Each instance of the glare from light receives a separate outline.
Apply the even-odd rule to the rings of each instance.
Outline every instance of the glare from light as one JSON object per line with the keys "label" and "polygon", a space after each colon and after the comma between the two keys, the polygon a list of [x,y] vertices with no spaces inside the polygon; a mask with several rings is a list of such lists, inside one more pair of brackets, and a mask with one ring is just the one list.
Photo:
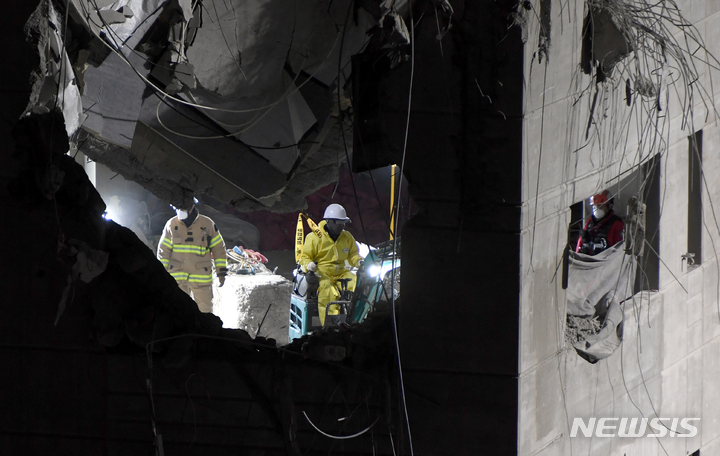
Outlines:
{"label": "glare from light", "polygon": [[362,258],[366,258],[370,251],[370,247],[366,244],[358,241],[356,241],[356,243],[358,247],[359,254]]}
{"label": "glare from light", "polygon": [[382,273],[382,269],[379,265],[374,264],[368,268],[368,274],[379,279]]}

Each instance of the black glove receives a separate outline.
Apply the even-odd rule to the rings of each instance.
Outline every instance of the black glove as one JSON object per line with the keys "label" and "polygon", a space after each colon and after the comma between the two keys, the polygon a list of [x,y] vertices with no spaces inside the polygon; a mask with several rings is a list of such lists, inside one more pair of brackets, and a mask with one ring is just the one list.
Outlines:
{"label": "black glove", "polygon": [[227,277],[223,274],[224,275],[218,275],[219,287],[221,287],[223,286],[225,282],[225,277]]}

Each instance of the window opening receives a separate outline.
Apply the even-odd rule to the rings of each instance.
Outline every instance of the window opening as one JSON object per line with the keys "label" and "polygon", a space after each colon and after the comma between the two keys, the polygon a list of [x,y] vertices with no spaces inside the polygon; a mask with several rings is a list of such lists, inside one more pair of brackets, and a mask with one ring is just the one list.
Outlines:
{"label": "window opening", "polygon": [[540,21],[538,62],[542,64],[543,57],[548,58],[550,44],[551,22],[551,10],[552,0],[540,0]]}
{"label": "window opening", "polygon": [[700,130],[688,137],[688,216],[687,253],[683,256],[683,260],[687,262],[688,268],[694,264],[697,265],[701,264],[702,258],[701,252],[702,248],[702,177],[701,173],[702,159],[702,141],[703,137],[702,130]]}
{"label": "window opening", "polygon": [[567,290],[568,284],[569,262],[569,254],[570,250],[574,250],[583,228],[584,220],[584,202],[580,201],[570,206],[571,213],[568,231],[567,244],[564,251],[563,258],[562,288]]}
{"label": "window opening", "polygon": [[640,201],[646,204],[646,210],[645,246],[642,257],[639,259],[635,291],[659,289],[659,277],[660,263],[659,254],[660,234],[659,230],[660,214],[660,163],[659,154],[642,166],[638,182],[639,186],[637,194]]}

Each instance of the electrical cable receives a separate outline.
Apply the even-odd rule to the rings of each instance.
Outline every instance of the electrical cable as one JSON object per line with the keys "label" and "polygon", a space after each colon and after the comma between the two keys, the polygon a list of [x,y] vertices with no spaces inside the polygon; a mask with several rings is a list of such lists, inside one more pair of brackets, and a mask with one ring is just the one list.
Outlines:
{"label": "electrical cable", "polygon": [[[207,136],[201,137],[202,136],[187,135],[177,132],[164,125],[159,118],[159,107],[160,103],[164,104],[175,112],[189,121],[199,126],[210,129],[213,128],[219,132],[223,132],[219,127],[213,124],[208,125],[200,122],[197,120],[192,118],[187,114],[173,105],[171,102],[154,94],[157,96],[160,102],[156,108],[156,117],[163,128],[169,132],[177,135],[193,139],[209,139],[232,138],[249,148],[264,150],[276,150],[285,149],[293,147],[298,147],[305,144],[316,144],[319,142],[313,141],[300,141],[293,144],[282,146],[271,146],[273,147],[252,145],[240,140],[239,138],[235,138],[232,134],[224,134],[212,137]],[[210,118],[211,121],[215,122],[215,120]],[[200,114],[208,116],[206,114]]]}
{"label": "electrical cable", "polygon": [[[343,112],[341,109],[341,104],[340,93],[342,89],[341,79],[345,78],[342,69],[342,54],[349,16],[351,9],[354,4],[351,2],[347,8],[339,52],[338,65],[337,87],[338,121],[342,139],[350,177],[359,218],[365,244],[369,245],[367,234],[365,229],[358,197],[353,175],[351,164],[345,136],[343,122]],[[338,170],[338,184],[340,177],[340,168]],[[339,168],[340,163],[337,164]]]}
{"label": "electrical cable", "polygon": [[[392,300],[391,305],[393,329],[397,355],[400,389],[404,414],[410,447],[411,456],[414,455],[412,436],[407,406],[404,382],[400,347],[397,324],[397,320],[394,289],[395,285],[395,263],[397,255],[394,253],[391,272],[391,282]],[[402,153],[402,159],[398,175],[403,176],[407,151],[407,146],[408,140],[414,82],[415,58],[415,37],[414,32],[415,26],[413,16],[413,5],[409,2],[408,8],[411,26],[410,28],[411,38],[410,73],[407,112]],[[397,242],[398,236],[394,236],[393,241],[393,252],[397,253]],[[399,222],[399,211],[396,211],[394,225],[397,229]],[[397,201],[401,201],[402,193],[402,185],[399,186]]]}
{"label": "electrical cable", "polygon": [[380,418],[380,416],[375,419],[369,426],[362,430],[356,433],[350,435],[340,436],[332,435],[325,432],[318,428],[310,419],[305,411],[302,412],[306,419],[316,431],[325,436],[332,439],[339,440],[343,440],[352,439],[358,437],[362,435],[372,428],[377,422]]}

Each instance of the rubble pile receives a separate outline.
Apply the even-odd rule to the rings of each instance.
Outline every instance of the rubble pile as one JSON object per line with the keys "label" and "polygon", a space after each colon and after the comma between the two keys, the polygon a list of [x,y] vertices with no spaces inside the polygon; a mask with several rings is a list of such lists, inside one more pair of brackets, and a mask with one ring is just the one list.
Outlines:
{"label": "rubble pile", "polygon": [[593,336],[599,333],[601,329],[601,325],[599,317],[584,317],[568,315],[565,333],[565,338],[566,344],[571,346],[579,342],[587,340],[588,337]]}

